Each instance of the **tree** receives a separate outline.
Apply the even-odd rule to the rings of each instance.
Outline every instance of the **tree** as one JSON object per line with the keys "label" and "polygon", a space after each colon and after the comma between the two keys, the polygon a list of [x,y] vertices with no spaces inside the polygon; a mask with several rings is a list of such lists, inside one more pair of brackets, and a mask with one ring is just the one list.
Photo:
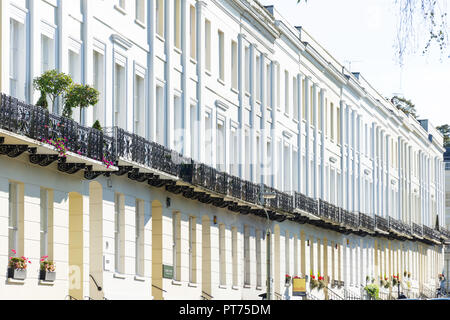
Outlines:
{"label": "tree", "polygon": [[99,92],[94,88],[88,85],[75,84],[70,87],[66,96],[65,107],[70,109],[70,115],[71,113],[71,109],[76,108],[80,108],[80,124],[81,122],[81,117],[82,113],[81,110],[90,106],[91,105],[97,105],[99,98]]}
{"label": "tree", "polygon": [[[415,39],[420,35],[424,34],[426,38],[425,43],[421,44],[423,48],[421,53],[426,54],[434,44],[439,48],[442,56],[448,57],[447,47],[449,42],[448,35],[447,16],[445,4],[438,0],[393,0],[399,11],[399,18],[397,30],[397,34],[395,46],[397,59],[400,66],[402,66],[405,55],[416,51]],[[297,0],[298,4],[303,0]]]}
{"label": "tree", "polygon": [[93,128],[99,130],[99,131],[103,131],[103,130],[99,121],[100,120],[96,120],[94,124],[93,123]]}
{"label": "tree", "polygon": [[57,97],[61,95],[65,95],[69,87],[73,82],[71,77],[63,73],[59,73],[55,70],[50,70],[33,80],[33,86],[35,90],[39,90],[41,93],[41,98],[39,99],[40,105],[45,104],[44,100],[43,95],[49,95],[52,102],[53,111],[55,108],[55,101]]}
{"label": "tree", "polygon": [[418,117],[417,112],[415,106],[411,101],[401,97],[395,96],[391,99],[391,101],[399,110],[403,111],[406,115],[410,115],[416,118]]}
{"label": "tree", "polygon": [[444,137],[444,147],[450,147],[450,125],[446,124],[435,128],[440,131]]}

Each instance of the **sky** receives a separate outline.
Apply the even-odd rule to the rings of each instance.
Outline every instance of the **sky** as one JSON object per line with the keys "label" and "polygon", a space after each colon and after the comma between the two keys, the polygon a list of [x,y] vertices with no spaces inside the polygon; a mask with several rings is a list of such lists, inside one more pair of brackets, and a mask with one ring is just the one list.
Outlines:
{"label": "sky", "polygon": [[[381,94],[386,97],[401,95],[415,103],[419,119],[429,119],[435,127],[444,124],[450,124],[450,58],[446,55],[442,55],[439,50],[434,50],[423,56],[421,46],[411,46],[417,49],[417,53],[411,53],[406,56],[403,68],[398,65],[395,53],[395,39],[397,35],[398,11],[394,0],[309,0],[298,5],[296,0],[258,0],[262,5],[274,5],[277,11],[293,26],[301,26],[335,58],[353,72],[358,72]],[[439,0],[444,7],[448,8],[447,0]],[[418,33],[419,39],[422,34]]]}

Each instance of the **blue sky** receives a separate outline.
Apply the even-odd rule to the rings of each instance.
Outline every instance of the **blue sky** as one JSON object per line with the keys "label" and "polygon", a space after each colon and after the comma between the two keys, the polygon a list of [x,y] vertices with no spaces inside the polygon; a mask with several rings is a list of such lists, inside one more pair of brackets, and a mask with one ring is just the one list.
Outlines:
{"label": "blue sky", "polygon": [[[446,123],[450,124],[450,58],[435,50],[424,56],[421,53],[423,47],[417,46],[417,53],[411,53],[406,57],[404,67],[400,68],[396,62],[395,51],[394,47],[398,20],[397,9],[394,4],[395,0],[310,0],[306,3],[297,4],[297,0],[259,0],[262,5],[274,5],[277,11],[294,26],[301,25],[331,54],[342,64],[354,72],[361,72],[362,76],[368,80],[378,92],[387,97],[398,93],[415,102],[420,119],[430,119],[435,126]],[[438,0],[443,6],[448,8],[447,0]]]}

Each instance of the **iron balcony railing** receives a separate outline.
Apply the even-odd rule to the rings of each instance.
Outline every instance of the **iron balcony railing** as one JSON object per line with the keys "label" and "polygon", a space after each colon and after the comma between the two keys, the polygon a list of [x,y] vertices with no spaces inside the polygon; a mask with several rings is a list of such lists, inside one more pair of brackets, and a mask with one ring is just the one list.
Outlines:
{"label": "iron balcony railing", "polygon": [[107,132],[112,132],[116,144],[117,156],[125,160],[134,162],[146,167],[161,171],[167,174],[178,177],[181,175],[181,169],[183,164],[189,164],[192,160],[184,157],[180,154],[154,142],[151,142],[135,134],[126,131],[117,127],[107,130]]}
{"label": "iron balcony railing", "polygon": [[432,240],[439,241],[440,239],[439,232],[436,230],[430,228],[424,225],[423,226],[423,233],[424,237],[429,238],[427,239]]}
{"label": "iron balcony railing", "polygon": [[375,220],[371,217],[365,214],[361,213],[359,213],[359,226],[362,228],[373,231],[375,228]]}
{"label": "iron balcony railing", "polygon": [[47,143],[52,141],[56,143],[59,142],[64,145],[67,151],[82,156],[101,162],[115,162],[116,158],[116,150],[114,147],[114,139],[95,129],[83,126],[72,120],[50,113],[45,109],[24,103],[15,98],[2,94],[0,106],[0,128],[41,142]]}
{"label": "iron balcony railing", "polygon": [[275,211],[277,210],[280,211],[288,213],[292,213],[294,209],[294,196],[291,195],[287,193],[281,192],[271,187],[264,185],[264,193],[268,193],[276,196],[274,198],[266,199],[265,202],[267,207]]}
{"label": "iron balcony railing", "polygon": [[418,237],[423,237],[423,227],[415,223],[412,223],[412,234]]}
{"label": "iron balcony railing", "polygon": [[340,223],[340,212],[339,207],[337,207],[325,201],[319,200],[320,211],[320,215],[323,217],[336,223]]}
{"label": "iron balcony railing", "polygon": [[389,225],[388,220],[387,220],[384,218],[376,215],[375,218],[375,225],[376,229],[377,229],[384,232],[389,232]]}
{"label": "iron balcony railing", "polygon": [[296,208],[307,212],[314,215],[318,216],[318,201],[308,197],[303,194],[295,192],[295,206]]}
{"label": "iron balcony railing", "polygon": [[403,227],[401,222],[391,217],[389,217],[389,229],[392,230],[393,230],[399,233],[403,233]]}
{"label": "iron balcony railing", "polygon": [[359,226],[358,216],[353,213],[346,210],[341,209],[341,223],[346,227],[354,229],[357,229]]}

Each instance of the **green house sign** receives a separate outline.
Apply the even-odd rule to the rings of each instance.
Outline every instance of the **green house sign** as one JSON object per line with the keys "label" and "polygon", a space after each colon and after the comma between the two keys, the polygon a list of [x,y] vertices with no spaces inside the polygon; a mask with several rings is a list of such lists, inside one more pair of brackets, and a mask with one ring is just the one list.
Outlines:
{"label": "green house sign", "polygon": [[163,265],[163,278],[168,279],[173,279],[174,275],[174,271],[173,266],[165,265]]}

